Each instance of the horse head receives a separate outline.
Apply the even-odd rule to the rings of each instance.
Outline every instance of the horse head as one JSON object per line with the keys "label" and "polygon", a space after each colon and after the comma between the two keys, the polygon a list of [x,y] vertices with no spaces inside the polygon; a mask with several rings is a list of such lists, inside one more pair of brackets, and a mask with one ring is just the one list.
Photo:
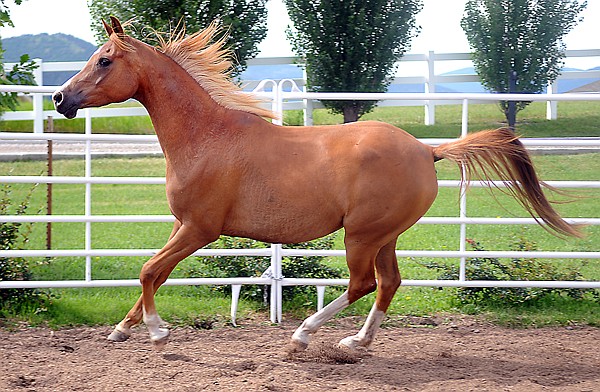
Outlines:
{"label": "horse head", "polygon": [[116,102],[121,102],[133,97],[138,88],[138,78],[135,72],[136,68],[132,58],[135,52],[131,43],[132,39],[126,35],[118,19],[110,16],[111,26],[103,21],[109,40],[92,55],[82,70],[69,80],[54,93],[52,97],[56,110],[68,118],[74,118],[80,108],[97,107]]}

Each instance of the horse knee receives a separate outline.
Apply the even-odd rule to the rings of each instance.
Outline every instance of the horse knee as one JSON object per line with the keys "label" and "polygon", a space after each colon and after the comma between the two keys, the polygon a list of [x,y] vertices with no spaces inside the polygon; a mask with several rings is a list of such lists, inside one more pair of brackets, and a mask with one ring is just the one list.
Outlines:
{"label": "horse knee", "polygon": [[159,275],[157,270],[147,263],[142,266],[142,268],[140,272],[139,278],[142,285],[143,286],[150,283],[152,284],[155,282]]}

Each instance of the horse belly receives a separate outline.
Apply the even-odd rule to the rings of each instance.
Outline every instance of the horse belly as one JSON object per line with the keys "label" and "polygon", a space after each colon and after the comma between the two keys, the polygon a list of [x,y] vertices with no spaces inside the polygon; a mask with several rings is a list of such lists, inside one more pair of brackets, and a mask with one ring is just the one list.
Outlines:
{"label": "horse belly", "polygon": [[271,243],[295,243],[307,241],[322,237],[335,231],[342,226],[343,212],[330,201],[321,200],[312,197],[301,199],[294,197],[286,197],[270,195],[261,201],[255,199],[250,209],[247,202],[244,208],[240,207],[235,209],[229,214],[223,229],[223,234],[250,238]]}

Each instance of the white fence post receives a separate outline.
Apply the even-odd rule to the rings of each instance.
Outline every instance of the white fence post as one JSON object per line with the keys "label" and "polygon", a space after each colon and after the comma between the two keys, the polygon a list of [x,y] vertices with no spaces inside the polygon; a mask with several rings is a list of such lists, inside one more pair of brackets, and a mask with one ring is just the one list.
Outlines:
{"label": "white fence post", "polygon": [[[34,133],[44,133],[44,118],[43,95],[41,94],[34,94],[32,98],[34,118]],[[33,59],[37,67],[33,72],[35,82],[39,86],[43,86],[43,64],[42,59]]]}
{"label": "white fence post", "polygon": [[[546,111],[546,119],[549,120],[556,120],[557,118],[557,108],[558,102],[556,101],[547,101],[546,106],[547,110]],[[547,87],[547,94],[557,94],[558,92],[558,82],[556,79],[553,83],[549,83]]]}
{"label": "white fence post", "polygon": [[282,268],[282,244],[271,244],[271,249],[272,253],[271,258],[271,276],[272,282],[271,287],[270,310],[270,318],[272,323],[279,323],[282,319]]}
{"label": "white fence post", "polygon": [[[461,182],[459,216],[462,220],[467,218],[467,206],[466,183]],[[462,114],[461,137],[463,138],[467,136],[468,132],[468,99],[464,99],[462,105]],[[460,252],[466,251],[466,223],[461,223],[460,228],[459,248]],[[460,257],[459,277],[459,281],[463,282],[466,281],[466,257]],[[461,168],[461,174],[463,179],[466,178],[466,166],[463,164]]]}
{"label": "white fence post", "polygon": [[[86,218],[92,217],[92,207],[91,182],[89,181],[92,177],[92,165],[91,142],[89,138],[85,143],[85,168],[84,177],[88,180],[85,185],[85,193],[84,200],[85,198],[84,214]],[[92,242],[91,223],[88,218],[85,223],[85,250],[89,252],[92,248]],[[92,124],[91,111],[89,108],[84,110],[85,116],[85,135],[92,135]],[[85,265],[85,280],[89,282],[92,280],[92,269],[91,256],[87,255]]]}
{"label": "white fence post", "polygon": [[[435,93],[435,55],[434,51],[429,51],[427,56],[428,74],[427,79],[425,83],[425,93]],[[435,125],[435,102],[431,100],[427,100],[425,104],[425,125]]]}
{"label": "white fence post", "polygon": [[[313,124],[313,115],[314,109],[313,100],[311,99],[305,99],[304,102],[303,118],[303,122],[305,126],[312,126]],[[306,91],[305,89],[304,87],[304,91]]]}

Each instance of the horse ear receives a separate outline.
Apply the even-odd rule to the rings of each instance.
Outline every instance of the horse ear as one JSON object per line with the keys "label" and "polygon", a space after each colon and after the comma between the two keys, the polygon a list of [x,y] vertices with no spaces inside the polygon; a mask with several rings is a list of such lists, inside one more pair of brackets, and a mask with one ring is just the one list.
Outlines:
{"label": "horse ear", "polygon": [[125,34],[120,22],[116,17],[112,16],[110,16],[110,18],[112,26],[112,30],[118,35],[123,35]]}
{"label": "horse ear", "polygon": [[104,21],[104,19],[102,19],[102,23],[108,36],[110,37],[114,31],[113,32],[113,28]]}

